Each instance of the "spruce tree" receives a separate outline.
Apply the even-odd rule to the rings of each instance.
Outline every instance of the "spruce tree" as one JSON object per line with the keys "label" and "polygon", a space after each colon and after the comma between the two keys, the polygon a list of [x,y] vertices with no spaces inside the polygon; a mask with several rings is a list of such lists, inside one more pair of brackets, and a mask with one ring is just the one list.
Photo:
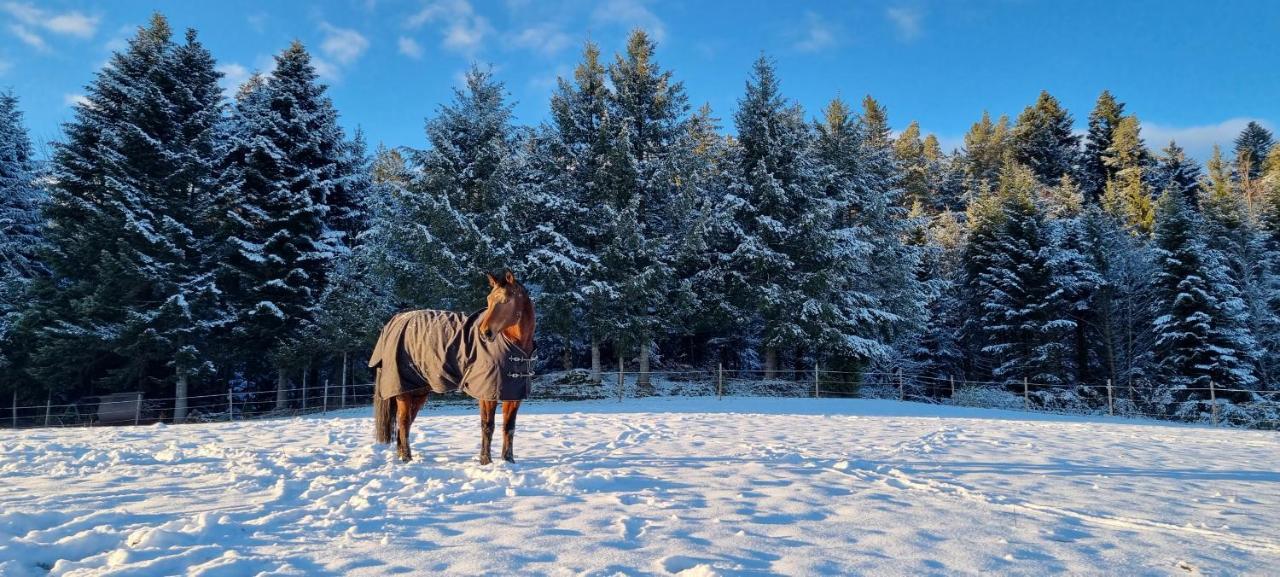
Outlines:
{"label": "spruce tree", "polygon": [[918,203],[922,206],[932,206],[934,202],[929,193],[929,159],[926,158],[924,142],[920,139],[920,130],[918,122],[912,122],[899,134],[894,143],[894,153],[902,174],[902,186],[906,192],[904,202],[909,206]]}
{"label": "spruce tree", "polygon": [[1107,182],[1114,178],[1114,169],[1105,162],[1105,157],[1112,144],[1112,133],[1124,117],[1124,104],[1117,101],[1108,90],[1104,90],[1099,96],[1093,110],[1089,116],[1084,148],[1080,161],[1080,182],[1087,201],[1097,202],[1103,193]]}
{"label": "spruce tree", "polygon": [[314,336],[318,308],[335,256],[346,252],[343,228],[349,226],[355,200],[348,187],[358,165],[337,121],[337,113],[318,80],[311,58],[301,43],[295,42],[275,58],[276,67],[270,78],[255,77],[242,88],[232,114],[229,142],[222,161],[222,191],[213,209],[220,216],[217,282],[227,301],[228,330],[223,336],[246,350],[264,351],[265,356],[236,361],[250,366],[265,359],[276,373],[276,408],[284,408],[288,402],[288,370],[301,367],[309,355],[307,338]]}
{"label": "spruce tree", "polygon": [[1123,118],[1113,131],[1111,144],[1103,156],[1103,162],[1114,175],[1106,184],[1102,198],[1102,205],[1109,212],[1122,220],[1137,234],[1149,234],[1153,228],[1154,212],[1152,199],[1144,174],[1144,170],[1148,154],[1141,138],[1139,121],[1134,115]]}
{"label": "spruce tree", "polygon": [[1011,386],[1022,386],[1024,379],[1034,385],[1061,385],[1069,371],[1070,350],[1067,344],[1074,321],[1065,316],[1054,281],[1043,211],[1036,201],[1038,184],[1031,169],[1014,164],[1004,168],[998,197],[1002,217],[994,235],[989,263],[978,279],[978,287],[982,296],[982,321],[987,342],[982,351],[991,357],[994,365],[993,376]]}
{"label": "spruce tree", "polygon": [[1079,137],[1073,133],[1073,121],[1067,110],[1051,95],[1042,90],[1035,104],[1024,109],[1013,128],[1011,136],[1014,159],[1032,170],[1039,182],[1046,186],[1054,185],[1065,175],[1070,175],[1074,173],[1079,153]]}
{"label": "spruce tree", "polygon": [[[185,418],[188,380],[209,372],[212,354],[206,346],[207,331],[218,322],[217,292],[205,258],[209,241],[204,213],[215,188],[213,174],[221,113],[221,95],[213,59],[190,30],[183,45],[173,43],[168,22],[157,13],[87,88],[87,103],[77,106],[75,119],[67,127],[67,142],[58,144],[53,157],[53,185],[48,214],[53,290],[43,290],[46,328],[37,361],[43,377],[84,385],[96,381],[111,389],[156,390],[159,383],[173,384],[175,394],[174,419]],[[93,371],[79,371],[76,366],[93,366]]]}
{"label": "spruce tree", "polygon": [[1274,144],[1274,138],[1272,132],[1254,121],[1250,121],[1234,141],[1235,147],[1234,151],[1240,179],[1255,180],[1262,174],[1263,164]]}
{"label": "spruce tree", "polygon": [[964,172],[968,181],[969,190],[975,192],[985,185],[994,187],[999,179],[999,172],[1005,162],[1006,157],[1011,151],[1010,131],[1008,117],[1002,116],[993,123],[988,112],[984,111],[982,119],[972,126],[964,138]]}
{"label": "spruce tree", "polygon": [[[1250,389],[1257,383],[1248,359],[1254,343],[1241,330],[1243,305],[1227,277],[1226,270],[1217,253],[1205,245],[1201,223],[1179,194],[1165,192],[1157,204],[1157,225],[1154,242],[1157,266],[1153,280],[1154,298],[1159,316],[1152,323],[1155,339],[1155,376],[1159,385],[1178,405],[1174,413],[1183,416],[1197,416],[1208,412],[1200,403],[1210,398],[1210,385],[1226,389]],[[1220,393],[1219,398],[1240,398],[1239,394]]]}
{"label": "spruce tree", "polygon": [[17,333],[21,318],[29,305],[30,287],[34,280],[47,272],[39,256],[42,249],[41,212],[45,193],[36,185],[36,167],[31,143],[22,120],[17,98],[11,93],[0,93],[0,374],[7,383],[16,383],[19,378],[15,371],[21,369],[19,357],[25,357],[29,347]]}
{"label": "spruce tree", "polygon": [[1187,157],[1183,149],[1171,140],[1169,144],[1162,152],[1150,180],[1152,190],[1160,192],[1171,189],[1182,195],[1191,209],[1198,210],[1202,175],[1199,163]]}

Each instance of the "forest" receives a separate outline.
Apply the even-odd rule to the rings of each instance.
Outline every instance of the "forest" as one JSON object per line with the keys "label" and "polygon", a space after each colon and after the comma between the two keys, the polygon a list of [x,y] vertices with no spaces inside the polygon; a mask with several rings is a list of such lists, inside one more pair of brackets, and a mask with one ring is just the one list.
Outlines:
{"label": "forest", "polygon": [[1146,143],[1139,118],[1116,96],[1103,91],[1078,134],[1073,115],[1045,91],[1014,118],[983,113],[954,151],[913,123],[891,123],[886,106],[869,96],[853,104],[835,96],[821,111],[806,111],[787,97],[772,60],[762,55],[744,75],[744,90],[727,118],[693,102],[649,35],[636,29],[616,56],[586,42],[572,77],[558,80],[545,122],[518,126],[502,82],[488,69],[474,65],[450,100],[426,120],[422,147],[369,147],[366,134],[346,132],[305,47],[297,41],[277,54],[274,68],[224,95],[215,59],[193,29],[177,35],[158,14],[98,71],[47,157],[37,158],[23,124],[19,94],[0,94],[0,394],[33,403],[127,390],[176,399],[173,418],[183,419],[188,395],[282,391],[305,379],[369,379],[364,363],[382,324],[396,311],[417,307],[469,311],[483,307],[487,272],[513,271],[536,300],[540,372],[589,367],[591,379],[621,361],[646,377],[650,370],[718,367],[771,380],[801,378],[816,365],[845,376],[851,390],[884,373],[900,373],[924,395],[944,395],[921,377],[953,377],[1031,392],[1042,406],[1106,404],[1089,386],[1113,383],[1120,401],[1146,412],[1193,418],[1207,413],[1210,399],[1244,407],[1280,384],[1280,150],[1268,129],[1254,122],[1202,166],[1174,142]]}

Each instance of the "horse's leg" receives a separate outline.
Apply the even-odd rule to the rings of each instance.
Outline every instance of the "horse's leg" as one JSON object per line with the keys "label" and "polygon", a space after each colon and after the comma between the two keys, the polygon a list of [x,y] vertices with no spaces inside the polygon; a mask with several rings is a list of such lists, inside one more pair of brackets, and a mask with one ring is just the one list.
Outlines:
{"label": "horse's leg", "polygon": [[491,463],[491,443],[494,430],[494,418],[498,402],[481,400],[479,404],[481,421],[481,448],[479,460],[481,465],[487,465]]}
{"label": "horse's leg", "polygon": [[502,457],[505,461],[514,463],[513,440],[516,423],[516,417],[521,402],[518,400],[503,402],[503,414],[504,418],[503,431],[503,446]]}
{"label": "horse's leg", "polygon": [[409,395],[402,395],[396,396],[397,408],[396,416],[397,420],[397,445],[399,457],[404,463],[412,460],[409,432],[411,424],[416,414],[416,408],[413,398]]}

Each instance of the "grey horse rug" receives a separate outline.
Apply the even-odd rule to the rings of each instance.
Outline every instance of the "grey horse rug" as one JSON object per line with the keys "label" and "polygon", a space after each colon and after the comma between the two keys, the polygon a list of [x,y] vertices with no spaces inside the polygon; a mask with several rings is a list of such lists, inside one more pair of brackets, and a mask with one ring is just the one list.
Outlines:
{"label": "grey horse rug", "polygon": [[527,378],[519,373],[524,368],[523,353],[517,345],[502,334],[487,339],[479,330],[479,322],[485,311],[481,310],[469,315],[454,312],[431,310],[416,310],[398,313],[383,328],[368,364],[375,372],[375,394],[382,399],[420,390],[443,393],[460,390],[479,400],[523,400],[529,395]]}

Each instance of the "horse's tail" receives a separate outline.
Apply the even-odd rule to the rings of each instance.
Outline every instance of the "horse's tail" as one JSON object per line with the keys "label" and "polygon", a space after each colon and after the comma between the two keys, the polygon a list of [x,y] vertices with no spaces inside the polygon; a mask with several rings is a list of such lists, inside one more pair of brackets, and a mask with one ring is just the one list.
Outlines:
{"label": "horse's tail", "polygon": [[391,443],[393,428],[396,418],[396,403],[394,399],[385,399],[375,393],[374,398],[374,430],[375,442],[384,444]]}

